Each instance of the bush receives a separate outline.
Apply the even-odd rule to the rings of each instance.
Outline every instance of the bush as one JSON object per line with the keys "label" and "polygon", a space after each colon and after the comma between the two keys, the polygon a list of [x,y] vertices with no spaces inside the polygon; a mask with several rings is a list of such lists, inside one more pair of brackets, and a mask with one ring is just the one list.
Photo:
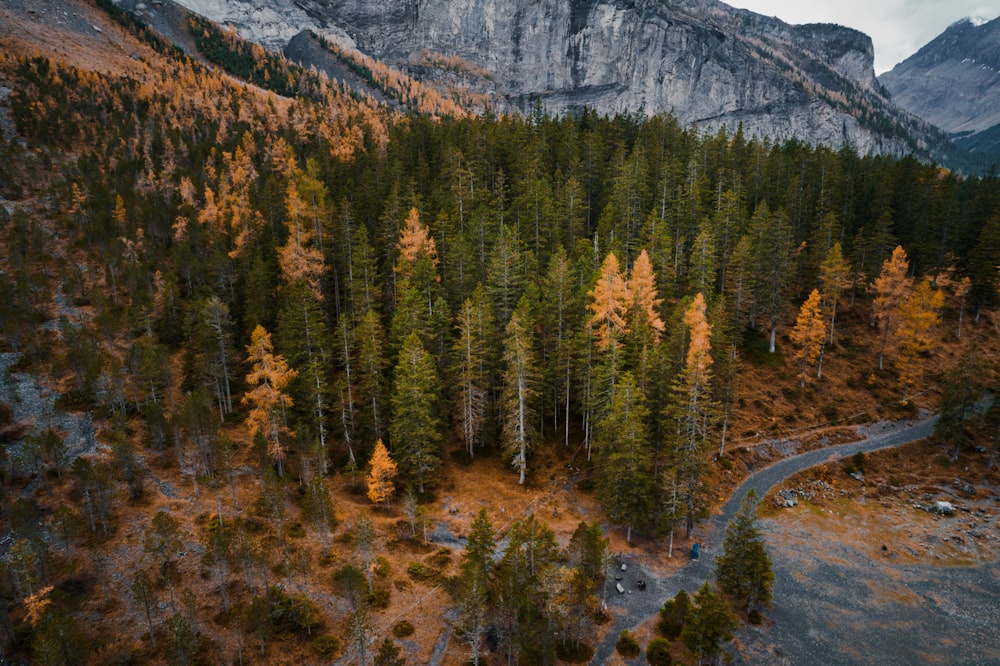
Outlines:
{"label": "bush", "polygon": [[412,623],[407,620],[401,620],[392,626],[392,635],[398,639],[400,639],[407,637],[413,634],[415,629]]}
{"label": "bush", "polygon": [[311,645],[312,650],[321,657],[328,658],[332,658],[340,649],[340,640],[335,636],[328,634],[316,637],[312,642]]}
{"label": "bush", "polygon": [[638,657],[641,651],[639,644],[632,633],[625,628],[621,633],[616,645],[616,650],[624,657],[628,659]]}
{"label": "bush", "polygon": [[672,660],[670,652],[670,642],[666,639],[657,637],[653,639],[648,646],[646,652],[646,661],[653,666],[670,666]]}
{"label": "bush", "polygon": [[367,605],[376,610],[383,610],[389,607],[391,592],[390,587],[375,587],[371,593],[367,595],[366,599]]}
{"label": "bush", "polygon": [[748,612],[748,622],[753,625],[759,625],[762,623],[763,619],[762,615],[756,608]]}
{"label": "bush", "polygon": [[410,576],[416,580],[424,582],[432,581],[436,579],[440,576],[440,572],[436,569],[419,562],[411,562],[408,566],[407,571]]}

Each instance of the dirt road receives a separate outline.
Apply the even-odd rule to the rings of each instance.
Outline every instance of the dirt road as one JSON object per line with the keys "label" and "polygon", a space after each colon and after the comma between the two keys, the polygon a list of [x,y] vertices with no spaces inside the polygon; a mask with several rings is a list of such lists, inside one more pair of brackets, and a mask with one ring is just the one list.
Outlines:
{"label": "dirt road", "polygon": [[[866,452],[895,447],[925,438],[932,434],[937,417],[931,416],[919,420],[885,425],[882,432],[871,434],[862,440],[811,451],[783,459],[752,474],[736,489],[719,514],[697,528],[703,545],[700,559],[690,562],[678,573],[668,578],[659,579],[644,570],[638,562],[632,563],[633,576],[647,581],[647,591],[640,596],[609,594],[608,604],[617,607],[616,620],[605,638],[596,648],[591,664],[606,664],[615,652],[614,646],[621,631],[626,628],[633,629],[655,615],[664,600],[672,597],[681,589],[693,593],[710,577],[714,558],[721,546],[726,526],[737,510],[744,496],[753,488],[761,498],[776,484],[801,471],[826,462],[851,456],[860,451]],[[791,576],[791,561],[784,566],[784,560],[776,560],[775,573],[777,582]]]}

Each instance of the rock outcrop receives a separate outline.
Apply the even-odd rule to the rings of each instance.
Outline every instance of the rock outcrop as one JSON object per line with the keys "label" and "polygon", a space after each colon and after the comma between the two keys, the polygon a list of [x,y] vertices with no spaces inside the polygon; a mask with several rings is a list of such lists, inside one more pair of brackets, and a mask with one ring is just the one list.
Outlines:
{"label": "rock outcrop", "polygon": [[469,63],[471,70],[485,72],[482,90],[500,94],[499,105],[527,112],[539,103],[551,114],[573,113],[588,107],[603,114],[672,112],[684,123],[695,123],[707,130],[744,128],[746,134],[840,146],[848,145],[862,153],[926,154],[936,139],[922,123],[892,107],[874,75],[872,40],[861,32],[835,25],[794,26],[713,0],[407,0],[277,1],[251,0],[180,0],[184,5],[215,20],[234,24],[243,34],[275,48],[284,48],[294,28],[309,29],[341,38],[362,51],[419,78],[426,76],[427,52]]}

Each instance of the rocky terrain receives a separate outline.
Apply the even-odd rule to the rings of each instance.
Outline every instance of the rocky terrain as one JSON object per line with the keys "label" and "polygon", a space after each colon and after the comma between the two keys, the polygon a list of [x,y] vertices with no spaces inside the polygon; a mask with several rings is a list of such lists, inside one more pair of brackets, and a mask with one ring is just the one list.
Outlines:
{"label": "rocky terrain", "polygon": [[957,142],[974,152],[1000,154],[1000,18],[987,22],[968,19],[957,22],[913,55],[879,78],[896,104],[952,134]]}
{"label": "rocky terrain", "polygon": [[[442,55],[442,71],[458,67],[482,72],[481,90],[498,94],[499,107],[529,111],[538,103],[551,115],[590,109],[607,114],[673,112],[683,124],[696,123],[707,131],[744,129],[745,134],[836,146],[849,145],[861,153],[930,155],[943,147],[945,139],[916,118],[891,106],[874,74],[872,41],[865,33],[834,25],[794,26],[713,0],[652,2],[542,0],[496,3],[477,0],[415,2],[398,0],[376,3],[354,0],[339,3],[181,0],[182,5],[211,19],[235,26],[243,35],[275,49],[285,49],[294,35],[306,29],[322,33],[426,81],[436,76],[421,54]],[[150,14],[157,8],[141,5]]]}

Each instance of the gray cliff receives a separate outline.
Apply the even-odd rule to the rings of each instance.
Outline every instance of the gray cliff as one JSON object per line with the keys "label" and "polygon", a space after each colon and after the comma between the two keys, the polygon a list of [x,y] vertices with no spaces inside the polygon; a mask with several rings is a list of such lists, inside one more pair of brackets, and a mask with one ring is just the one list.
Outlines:
{"label": "gray cliff", "polygon": [[420,78],[432,78],[419,55],[426,51],[458,57],[489,75],[481,90],[498,94],[500,106],[528,111],[538,102],[552,115],[589,109],[608,114],[673,112],[683,124],[696,123],[706,131],[743,126],[745,134],[839,146],[849,145],[861,153],[893,154],[926,153],[929,145],[926,125],[892,107],[874,75],[872,42],[864,33],[834,25],[794,26],[713,0],[506,0],[342,0],[338,1],[180,0],[184,5],[215,20],[233,23],[242,33],[273,48],[285,48],[291,34],[305,28],[344,38],[362,51]]}

